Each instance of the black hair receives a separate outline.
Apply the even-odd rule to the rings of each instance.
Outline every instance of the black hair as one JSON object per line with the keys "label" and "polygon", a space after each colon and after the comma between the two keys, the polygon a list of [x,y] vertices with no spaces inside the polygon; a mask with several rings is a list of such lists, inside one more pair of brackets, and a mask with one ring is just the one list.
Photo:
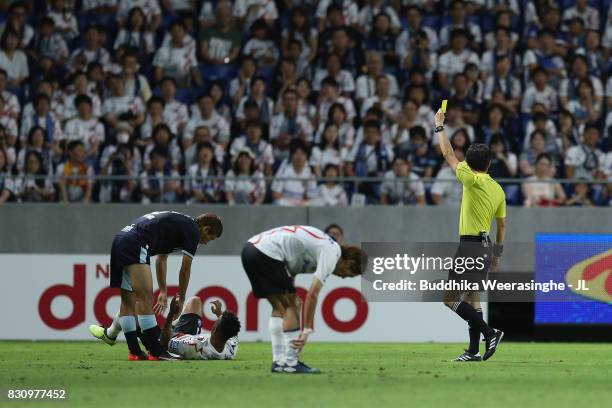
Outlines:
{"label": "black hair", "polygon": [[149,157],[152,159],[154,155],[156,155],[166,159],[168,158],[168,151],[166,148],[159,146],[157,146],[153,148],[149,154]]}
{"label": "black hair", "polygon": [[421,126],[417,125],[412,127],[409,130],[409,137],[411,140],[416,137],[419,136],[424,139],[427,140],[426,130]]}
{"label": "black hair", "polygon": [[486,172],[490,164],[491,158],[491,153],[489,149],[485,144],[479,143],[471,144],[467,151],[466,156],[466,161],[469,166],[472,170],[482,172]]}
{"label": "black hair", "polygon": [[547,153],[540,153],[537,157],[535,161],[535,163],[537,163],[544,159],[548,159],[550,163],[554,163],[553,162],[551,155]]}
{"label": "black hair", "polygon": [[155,137],[160,131],[165,130],[168,134],[169,135],[168,142],[168,146],[172,140],[174,136],[174,135],[168,125],[164,123],[160,123],[154,127],[151,133],[151,137],[156,145]]}
{"label": "black hair", "polygon": [[249,175],[253,175],[257,169],[257,167],[255,163],[255,161],[247,152],[243,151],[239,151],[234,162],[233,167],[234,174],[235,176],[239,176],[240,172],[239,160],[240,156],[245,155],[251,160],[251,163],[248,171]]}
{"label": "black hair", "polygon": [[141,29],[140,27],[140,32],[143,33],[146,31],[147,27],[147,18],[143,10],[139,7],[134,7],[129,10],[126,20],[126,27],[129,31],[133,31],[134,27],[132,25],[132,18],[135,13],[139,11],[143,19]]}
{"label": "black hair", "polygon": [[152,104],[157,103],[161,104],[163,108],[165,106],[165,102],[162,97],[155,95],[154,94],[147,102],[147,108],[150,108]]}
{"label": "black hair", "polygon": [[326,172],[331,169],[335,169],[338,175],[340,174],[340,170],[338,166],[338,165],[332,163],[328,163],[324,168],[322,172],[322,175],[325,177]]}
{"label": "black hair", "polygon": [[339,88],[339,84],[335,78],[331,77],[327,76],[329,77],[324,78],[321,83],[321,87],[325,86],[323,85],[328,85],[336,88],[337,89]]}
{"label": "black hair", "polygon": [[1,37],[0,38],[0,49],[5,50],[7,45],[7,41],[9,36],[12,35],[16,36],[19,40],[19,33],[12,28],[7,26],[4,31]]}
{"label": "black hair", "polygon": [[[327,130],[333,126],[337,127],[337,125],[331,122],[326,122],[324,128],[324,129],[321,135],[321,139],[319,145],[320,150],[324,150],[327,144],[325,137],[325,132],[326,134]],[[339,138],[340,140],[339,133],[333,145],[333,149],[340,151],[340,147]]]}
{"label": "black hair", "polygon": [[380,122],[375,120],[370,120],[366,121],[363,127],[364,127],[364,132],[366,128],[375,128],[379,134],[381,131],[380,126]]}
{"label": "black hair", "polygon": [[346,121],[347,115],[346,109],[343,104],[336,102],[329,107],[328,113],[327,122],[332,122],[333,116],[333,114],[336,109],[340,109],[343,113]]}
{"label": "black hair", "polygon": [[[47,174],[44,164],[44,160],[40,152],[33,150],[28,150],[25,156],[25,168],[27,172],[27,161],[30,156],[34,156],[38,160],[39,164],[39,168],[35,175],[38,176],[43,176]],[[42,178],[36,178],[34,182],[37,186],[42,188],[44,186],[45,180]]]}
{"label": "black hair", "polygon": [[92,98],[87,95],[83,94],[80,95],[78,95],[74,100],[74,105],[77,109],[81,104],[85,103],[90,104],[88,105],[93,106]]}
{"label": "black hair", "polygon": [[217,326],[217,330],[220,330],[221,334],[223,340],[226,341],[231,338],[237,336],[241,328],[241,324],[234,312],[225,310],[222,314],[221,318]]}
{"label": "black hair", "polygon": [[335,223],[331,223],[333,224],[329,224],[324,230],[324,231],[327,235],[331,229],[337,229],[342,233],[340,234],[344,234],[344,231],[342,227]]}
{"label": "black hair", "polygon": [[78,140],[73,140],[68,143],[67,148],[68,151],[71,152],[77,147],[80,146],[84,146],[84,144],[82,141]]}
{"label": "black hair", "polygon": [[294,139],[291,141],[290,152],[290,159],[293,159],[294,154],[299,150],[300,150],[305,153],[305,154],[308,158],[309,154],[309,150],[308,145],[299,139]]}
{"label": "black hair", "polygon": [[46,137],[46,131],[40,126],[33,126],[28,133],[27,142],[27,144],[31,146],[32,144],[33,135],[38,131],[41,131],[43,134],[43,141]]}

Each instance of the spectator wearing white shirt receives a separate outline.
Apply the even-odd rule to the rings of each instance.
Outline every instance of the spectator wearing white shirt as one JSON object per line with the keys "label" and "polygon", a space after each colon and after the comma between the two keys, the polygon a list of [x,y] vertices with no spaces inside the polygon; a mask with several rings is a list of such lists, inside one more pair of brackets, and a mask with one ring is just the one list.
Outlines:
{"label": "spectator wearing white shirt", "polygon": [[580,18],[588,29],[598,30],[600,25],[599,14],[598,10],[588,5],[588,0],[575,0],[575,6],[569,8],[564,11],[563,16],[563,20],[566,21],[576,18]]}
{"label": "spectator wearing white shirt", "polygon": [[373,24],[375,18],[378,14],[383,13],[389,16],[391,28],[392,28],[393,32],[399,32],[401,28],[401,23],[399,17],[393,8],[393,7],[387,4],[386,0],[368,0],[365,6],[362,7],[358,15],[358,21],[359,27],[365,34],[369,33]]}
{"label": "spectator wearing white shirt", "polygon": [[218,113],[214,110],[214,102],[210,94],[202,94],[198,100],[198,115],[193,115],[186,125],[183,133],[182,142],[182,148],[186,149],[191,145],[194,131],[198,127],[203,126],[208,128],[214,141],[225,147],[229,144],[230,134],[230,128],[228,122]]}
{"label": "spectator wearing white shirt", "polygon": [[549,81],[553,87],[557,87],[566,75],[564,59],[559,55],[556,44],[555,32],[549,29],[545,28],[539,31],[537,40],[536,47],[527,50],[523,57],[524,79],[528,80],[529,73],[535,68],[539,66],[546,70],[549,75]]}
{"label": "spectator wearing white shirt", "polygon": [[302,206],[307,205],[309,200],[315,196],[317,187],[313,172],[308,164],[308,149],[304,144],[297,142],[291,151],[289,160],[285,160],[280,166],[271,187],[272,191],[272,199],[276,205],[287,206]]}
{"label": "spectator wearing white shirt", "polygon": [[534,103],[539,103],[549,107],[549,111],[553,112],[557,111],[557,91],[548,84],[548,74],[546,70],[538,66],[531,72],[531,81],[522,97],[521,108],[521,113],[525,114],[529,114],[532,110]]}
{"label": "spectator wearing white shirt", "polygon": [[312,125],[307,118],[299,114],[297,108],[297,92],[292,89],[286,89],[282,96],[283,99],[282,106],[283,111],[273,116],[270,125],[270,141],[275,147],[275,159],[281,160],[287,157],[290,144],[292,140],[299,139],[306,143],[312,143],[313,130]]}
{"label": "spectator wearing white shirt", "polygon": [[385,75],[389,80],[389,92],[391,96],[397,96],[399,92],[397,81],[395,76],[383,72],[383,58],[381,54],[375,51],[367,52],[367,72],[357,78],[356,83],[355,98],[359,104],[366,99],[375,95],[376,91],[376,80],[379,75]]}
{"label": "spectator wearing white shirt", "polygon": [[481,69],[483,80],[495,73],[497,60],[502,56],[507,56],[510,58],[511,68],[511,72],[514,72],[520,65],[520,59],[513,51],[513,47],[510,30],[499,26],[495,31],[495,40],[496,44],[495,48],[484,52],[482,56],[480,71]]}
{"label": "spectator wearing white shirt", "polygon": [[429,50],[433,55],[437,50],[439,45],[438,42],[438,36],[436,32],[429,27],[422,26],[422,15],[419,6],[413,4],[406,7],[406,18],[408,26],[401,33],[398,37],[396,43],[396,52],[403,61],[408,54],[412,43],[412,36],[416,34],[417,32],[422,31],[427,35]]}
{"label": "spectator wearing white shirt", "polygon": [[340,146],[339,139],[338,127],[332,123],[325,124],[325,129],[322,134],[320,143],[312,148],[310,162],[314,172],[318,176],[320,176],[327,165],[331,164],[337,166],[340,170],[344,165],[344,160],[347,154],[347,149]]}
{"label": "spectator wearing white shirt", "polygon": [[147,146],[144,151],[144,164],[145,170],[150,169],[151,165],[150,154],[156,149],[161,149],[166,153],[165,155],[166,165],[168,165],[174,170],[178,170],[182,157],[182,153],[177,142],[175,135],[173,135],[168,125],[162,123],[153,128],[152,137],[152,143]]}
{"label": "spectator wearing white shirt", "polygon": [[443,26],[440,31],[440,45],[444,46],[450,43],[452,48],[452,41],[455,35],[456,30],[461,30],[473,38],[475,47],[478,48],[482,42],[482,35],[480,27],[476,24],[468,22],[468,17],[465,3],[460,0],[451,1],[449,14],[451,18],[450,24]]}
{"label": "spectator wearing white shirt", "polygon": [[354,142],[355,138],[355,129],[348,120],[346,111],[343,105],[339,103],[335,103],[329,108],[327,117],[325,122],[321,121],[316,133],[314,141],[316,143],[320,143],[323,134],[328,124],[332,124],[336,126],[338,130],[339,142],[341,146],[350,149]]}
{"label": "spectator wearing white shirt", "polygon": [[134,7],[130,9],[127,17],[125,26],[121,28],[115,40],[114,45],[115,50],[119,49],[119,47],[124,46],[137,50],[141,62],[144,62],[144,59],[153,53],[155,49],[155,45],[152,32],[147,30],[146,18],[142,9],[138,7]]}
{"label": "spectator wearing white shirt", "polygon": [[269,123],[274,113],[274,104],[271,98],[267,97],[265,77],[257,76],[252,79],[250,86],[251,90],[249,96],[244,96],[241,100],[236,111],[235,116],[239,121],[244,121],[245,117],[244,108],[244,104],[248,101],[254,101],[259,108],[260,120],[265,123]]}
{"label": "spectator wearing white shirt", "polygon": [[257,168],[267,176],[272,176],[272,167],[274,163],[274,156],[272,147],[269,143],[262,139],[263,133],[263,124],[257,119],[246,121],[245,128],[245,135],[234,139],[229,151],[232,164],[237,160],[239,152],[248,147],[254,155],[255,164]]}
{"label": "spectator wearing white shirt", "polygon": [[99,148],[105,139],[105,132],[104,127],[97,117],[93,116],[92,102],[90,97],[86,95],[80,95],[75,98],[75,103],[78,113],[77,117],[70,120],[66,123],[63,135],[68,142],[77,141],[82,142],[86,155],[86,159],[93,160],[97,158]]}
{"label": "spectator wearing white shirt", "polygon": [[274,41],[270,37],[268,31],[268,25],[262,20],[258,20],[253,24],[251,28],[253,35],[246,43],[242,51],[242,55],[249,55],[254,58],[258,66],[266,66],[275,67],[279,57],[279,53]]}
{"label": "spectator wearing white shirt", "polygon": [[266,183],[262,172],[260,171],[255,163],[255,156],[251,149],[245,146],[240,149],[234,162],[232,167],[226,175],[225,182],[225,195],[227,203],[231,205],[240,204],[258,205],[262,204],[265,198],[266,188]]}
{"label": "spectator wearing white shirt", "polygon": [[7,145],[13,147],[17,146],[18,134],[18,126],[16,120],[11,116],[3,112],[5,111],[4,107],[6,103],[2,97],[0,97],[0,124],[3,128],[6,135],[6,141]]}
{"label": "spectator wearing white shirt", "polygon": [[387,171],[384,175],[384,180],[382,183],[380,191],[380,205],[414,205],[425,206],[425,187],[417,174],[411,172],[411,161],[399,156],[394,159],[391,170]]}
{"label": "spectator wearing white shirt", "polygon": [[50,0],[50,9],[46,16],[54,20],[56,29],[61,33],[67,42],[74,40],[79,34],[79,29],[77,20],[70,8],[70,6],[65,4],[65,0]]}
{"label": "spectator wearing white shirt", "polygon": [[565,177],[577,179],[581,178],[589,180],[600,179],[605,177],[601,169],[604,163],[604,154],[597,146],[599,139],[599,129],[594,126],[587,126],[584,131],[583,136],[583,140],[580,145],[569,147],[565,160]]}
{"label": "spectator wearing white shirt", "polygon": [[589,81],[593,88],[593,94],[595,102],[599,104],[603,104],[604,92],[603,85],[600,79],[593,75],[589,75],[589,68],[588,61],[584,55],[575,55],[571,65],[571,76],[561,82],[559,90],[559,99],[562,107],[567,108],[569,101],[579,99],[579,93],[578,88],[581,81]]}
{"label": "spectator wearing white shirt", "polygon": [[21,85],[26,80],[29,75],[29,68],[26,54],[18,48],[19,46],[19,35],[11,28],[6,28],[0,38],[0,68],[6,72],[7,76],[8,84],[15,86]]}
{"label": "spectator wearing white shirt", "polygon": [[146,104],[147,110],[144,121],[140,129],[140,136],[135,142],[138,147],[145,147],[151,143],[152,143],[152,134],[155,127],[160,124],[164,124],[168,126],[173,134],[177,134],[176,124],[171,122],[167,122],[164,116],[164,102],[162,98],[157,96],[152,96]]}
{"label": "spectator wearing white shirt", "polygon": [[390,94],[390,82],[386,75],[382,74],[376,78],[376,91],[374,95],[365,99],[362,105],[361,115],[363,117],[370,108],[374,106],[378,107],[383,112],[385,120],[389,123],[395,122],[401,109],[400,103],[398,99]]}
{"label": "spectator wearing white shirt", "polygon": [[32,42],[33,44],[33,51],[30,55],[37,63],[42,64],[44,58],[50,58],[55,63],[60,66],[64,65],[69,55],[69,51],[68,46],[63,36],[56,32],[55,31],[55,23],[51,18],[45,17],[40,23],[36,34]]}
{"label": "spectator wearing white shirt", "polygon": [[467,48],[468,40],[468,33],[462,29],[455,29],[452,34],[450,43],[451,45],[450,50],[442,54],[438,59],[437,72],[440,85],[443,89],[449,89],[449,85],[450,81],[455,74],[463,72],[466,64],[471,63],[478,65],[480,61],[478,55],[474,52]]}
{"label": "spectator wearing white shirt", "polygon": [[175,22],[170,26],[171,41],[166,45],[159,48],[153,60],[154,74],[156,81],[160,81],[164,76],[172,76],[180,87],[189,87],[192,83],[200,87],[203,84],[198,67],[194,43],[185,44],[184,40],[187,33],[186,29],[183,23],[179,22]]}
{"label": "spectator wearing white shirt", "polygon": [[330,163],[325,166],[323,172],[323,177],[327,179],[317,187],[317,191],[314,198],[310,200],[310,206],[335,206],[346,207],[348,204],[348,198],[345,190],[341,184],[336,180],[339,175],[339,166]]}
{"label": "spectator wearing white shirt", "polygon": [[150,151],[148,157],[144,158],[150,163],[150,167],[140,175],[140,183],[142,195],[141,201],[143,204],[156,203],[172,203],[176,201],[177,195],[181,190],[178,171],[174,170],[168,161],[168,151],[162,147],[157,147]]}
{"label": "spectator wearing white shirt", "polygon": [[[17,171],[22,172],[24,171],[26,159],[25,158],[30,151],[34,151],[38,153],[42,159],[42,163],[43,167],[51,171],[53,166],[53,159],[61,156],[62,152],[61,148],[57,147],[57,152],[55,152],[45,143],[46,133],[44,129],[40,127],[33,127],[30,131],[26,140],[26,145],[22,144],[22,147],[16,156],[15,165]],[[3,146],[2,140],[2,134],[0,134],[0,147]],[[55,157],[52,156],[56,153]]]}
{"label": "spectator wearing white shirt", "polygon": [[[461,205],[463,186],[456,178],[454,170],[445,162],[439,171],[431,188],[431,197],[434,205],[449,207],[460,207]],[[454,148],[455,156],[459,162],[463,161],[465,158],[464,150],[459,148]]]}
{"label": "spectator wearing white shirt", "polygon": [[151,32],[155,32],[159,28],[161,21],[161,8],[157,0],[119,0],[118,10],[116,16],[118,22],[121,27],[125,26],[127,22],[126,21],[129,15],[130,10],[136,7],[140,8],[143,12],[147,23],[148,28]]}
{"label": "spectator wearing white shirt", "polygon": [[290,51],[290,42],[294,40],[300,42],[301,48],[300,60],[304,60],[308,64],[314,61],[317,55],[318,40],[316,28],[312,27],[309,20],[310,14],[301,6],[294,6],[291,11],[291,15],[288,27],[283,30],[281,34],[281,49],[284,56],[289,55]]}
{"label": "spectator wearing white shirt", "polygon": [[125,82],[126,92],[130,97],[139,97],[145,104],[152,95],[152,92],[148,81],[145,76],[139,73],[141,67],[136,52],[129,50],[122,56],[122,69]]}
{"label": "spectator wearing white shirt", "polygon": [[102,106],[102,112],[104,120],[111,129],[114,128],[119,121],[127,121],[135,129],[144,122],[145,114],[145,108],[141,98],[128,95],[125,86],[125,79],[120,75],[111,75],[110,82],[111,96],[106,99]]}
{"label": "spectator wearing white shirt", "polygon": [[44,166],[42,155],[36,151],[29,151],[25,156],[25,162],[24,171],[14,180],[14,193],[19,201],[24,202],[45,202],[52,201],[55,195],[55,189],[51,179],[51,175]]}
{"label": "spectator wearing white shirt", "polygon": [[247,31],[255,21],[262,19],[270,26],[277,20],[279,16],[277,8],[274,0],[235,0],[233,7],[233,14],[238,20],[240,26],[242,27],[243,31]]}
{"label": "spectator wearing white shirt", "polygon": [[[485,101],[490,102],[495,99],[495,102],[499,104],[511,113],[517,113],[520,105],[521,89],[520,81],[511,74],[511,60],[506,54],[505,56],[499,56],[496,61],[496,65],[494,74],[488,77],[485,83],[484,95],[483,96]],[[502,97],[495,98],[496,94]]]}
{"label": "spectator wearing white shirt", "polygon": [[550,181],[554,174],[554,168],[552,158],[547,153],[542,153],[536,158],[534,175],[527,178],[522,184],[522,191],[524,198],[524,207],[542,207],[557,206],[562,204],[566,201],[566,196],[561,185]]}
{"label": "spectator wearing white shirt", "polygon": [[6,29],[11,29],[18,33],[20,38],[19,41],[19,48],[27,48],[34,36],[34,30],[30,25],[26,23],[26,19],[28,12],[26,2],[22,1],[12,1],[8,9],[8,17],[6,21],[0,25],[0,37]]}
{"label": "spectator wearing white shirt", "polygon": [[566,106],[568,111],[571,113],[578,125],[595,123],[600,119],[601,113],[601,104],[597,101],[592,83],[588,80],[581,80],[578,85],[577,93],[578,92],[577,98],[569,101]]}
{"label": "spectator wearing white shirt", "polygon": [[328,117],[328,112],[332,105],[336,103],[342,104],[346,113],[348,121],[352,124],[355,117],[356,116],[355,109],[352,99],[339,95],[340,88],[338,82],[332,77],[326,77],[321,83],[321,89],[318,96],[318,116],[319,120]]}
{"label": "spectator wearing white shirt", "polygon": [[101,117],[101,102],[99,96],[94,92],[89,89],[89,84],[86,72],[79,71],[72,76],[72,86],[68,87],[62,94],[61,103],[59,110],[62,121],[67,121],[77,116],[77,107],[75,103],[76,99],[79,95],[87,95],[92,101],[92,115],[96,117]]}
{"label": "spectator wearing white shirt", "polygon": [[355,84],[353,76],[350,71],[342,69],[341,61],[339,55],[335,54],[330,54],[327,58],[325,69],[319,69],[316,73],[313,82],[313,89],[317,91],[322,89],[322,81],[329,77],[331,77],[337,81],[340,92],[343,96],[349,97],[355,92]]}
{"label": "spectator wearing white shirt", "polygon": [[7,85],[9,84],[8,75],[7,71],[0,67],[0,97],[4,102],[2,108],[0,111],[0,116],[10,116],[16,121],[21,113],[21,106],[19,101],[15,94],[6,90]]}
{"label": "spectator wearing white shirt", "polygon": [[197,161],[190,166],[187,172],[187,179],[185,180],[184,191],[187,196],[192,197],[187,201],[190,203],[220,203],[223,197],[222,190],[222,181],[218,178],[223,175],[215,158],[213,145],[205,142],[197,145]]}
{"label": "spectator wearing white shirt", "polygon": [[197,159],[198,146],[203,143],[208,143],[212,145],[214,149],[214,155],[217,162],[221,164],[224,163],[226,153],[222,146],[215,142],[212,137],[208,128],[201,126],[194,129],[193,142],[189,148],[183,151],[185,169],[188,169],[192,164],[196,163]]}
{"label": "spectator wearing white shirt", "polygon": [[103,45],[103,39],[98,28],[94,26],[90,26],[85,29],[84,40],[84,46],[75,50],[71,55],[69,61],[71,72],[84,71],[90,63],[95,62],[100,63],[104,71],[108,71],[110,69],[111,61],[110,55]]}
{"label": "spectator wearing white shirt", "polygon": [[352,26],[358,24],[358,18],[359,8],[354,0],[342,0],[338,1],[330,0],[319,0],[315,13],[315,17],[317,18],[317,28],[319,32],[323,32],[325,30],[327,19],[329,19],[328,12],[328,8],[331,6],[337,6],[341,12],[344,24],[348,26]]}
{"label": "spectator wearing white shirt", "polygon": [[35,96],[33,103],[35,110],[33,114],[28,116],[24,115],[22,117],[21,128],[21,134],[20,139],[22,144],[24,144],[31,129],[36,126],[43,128],[45,131],[45,140],[50,145],[57,144],[62,137],[62,131],[60,122],[50,110],[50,102],[49,97],[45,94],[39,94]]}
{"label": "spectator wearing white shirt", "polygon": [[176,93],[176,83],[173,77],[165,77],[161,79],[160,90],[161,96],[164,101],[164,109],[163,116],[166,123],[172,123],[176,128],[177,134],[182,134],[183,131],[189,119],[189,113],[186,105],[175,99]]}
{"label": "spectator wearing white shirt", "polygon": [[0,205],[10,200],[14,195],[15,186],[14,185],[14,181],[11,175],[10,166],[9,168],[7,154],[4,148],[0,145],[0,177],[0,186]]}
{"label": "spectator wearing white shirt", "polygon": [[113,145],[109,145],[104,151],[101,161],[101,168],[100,175],[106,175],[123,176],[130,177],[126,180],[113,180],[103,181],[100,183],[99,202],[131,202],[135,197],[137,182],[133,179],[140,174],[140,170],[141,157],[138,149],[131,147],[123,141],[130,139],[130,134],[126,132],[117,137],[118,141],[121,140],[117,146]]}

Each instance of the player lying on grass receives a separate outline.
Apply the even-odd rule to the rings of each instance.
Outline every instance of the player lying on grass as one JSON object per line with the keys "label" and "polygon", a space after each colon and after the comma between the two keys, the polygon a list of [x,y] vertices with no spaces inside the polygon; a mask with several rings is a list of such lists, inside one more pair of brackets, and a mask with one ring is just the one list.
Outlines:
{"label": "player lying on grass", "polygon": [[[320,370],[311,368],[298,360],[299,354],[313,330],[313,322],[319,293],[328,277],[333,274],[342,278],[358,276],[362,271],[362,250],[356,246],[340,245],[328,235],[316,228],[309,226],[283,226],[263,232],[249,239],[243,248],[241,256],[243,267],[252,285],[253,293],[256,298],[266,298],[272,306],[272,313],[269,323],[273,355],[272,372],[285,373],[316,373]],[[305,273],[314,274],[304,305],[304,316],[303,329],[300,333],[300,310],[294,282],[295,275]]]}
{"label": "player lying on grass", "polygon": [[171,302],[170,309],[160,339],[161,346],[167,346],[168,352],[186,360],[234,360],[238,347],[238,336],[241,326],[240,322],[234,313],[230,311],[222,312],[220,300],[213,301],[211,309],[218,319],[213,326],[210,333],[201,333],[202,303],[200,298],[195,296],[188,299],[179,315],[179,305],[174,297]]}
{"label": "player lying on grass", "polygon": [[[157,360],[166,358],[159,343],[159,330],[154,313],[163,313],[167,305],[166,279],[168,254],[179,250],[183,255],[179,276],[179,290],[177,301],[182,307],[190,276],[192,260],[199,245],[207,243],[221,236],[223,228],[220,218],[214,214],[202,214],[195,219],[187,215],[173,211],[159,211],[144,215],[122,229],[114,238],[111,251],[110,267],[111,271],[110,286],[121,289],[121,306],[118,321],[125,335],[129,350],[128,360]],[[156,255],[156,274],[160,292],[155,308],[153,304],[152,277],[149,257]],[[148,357],[142,351],[138,343],[136,319],[142,332],[142,339],[149,351]],[[113,333],[99,333],[99,329],[90,330],[95,337],[105,336],[113,340]]]}
{"label": "player lying on grass", "polygon": [[[191,297],[185,303],[179,317],[179,305],[176,298],[172,299],[166,321],[159,340],[162,348],[182,359],[234,359],[238,348],[238,342],[237,335],[240,329],[240,322],[232,311],[221,312],[221,302],[217,300],[212,302],[211,310],[218,318],[209,334],[201,334],[202,302],[199,297]],[[93,336],[112,346],[116,343],[116,338],[122,330],[119,320],[115,319],[109,328],[95,325],[90,326],[90,331]],[[141,335],[140,327],[138,328],[137,333],[146,348],[146,344]]]}

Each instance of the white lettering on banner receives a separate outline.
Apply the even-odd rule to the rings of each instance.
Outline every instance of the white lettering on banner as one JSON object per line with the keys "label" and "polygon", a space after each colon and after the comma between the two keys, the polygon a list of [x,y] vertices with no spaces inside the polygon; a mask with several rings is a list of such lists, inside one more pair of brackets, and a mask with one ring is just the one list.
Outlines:
{"label": "white lettering on banner", "polygon": [[[104,255],[62,255],[0,254],[0,273],[7,288],[0,300],[0,306],[4,312],[0,314],[0,339],[57,339],[76,340],[91,339],[86,326],[93,323],[109,324],[120,303],[118,289],[108,288],[110,272],[108,265],[109,257]],[[365,303],[360,294],[360,279],[341,279],[334,277],[327,282],[320,295],[315,320],[315,331],[311,341],[464,341],[464,322],[438,303]],[[238,256],[211,256],[201,255],[196,257],[193,263],[188,295],[197,295],[207,302],[220,297],[226,308],[236,311],[242,323],[240,338],[244,341],[269,340],[267,324],[271,309],[267,301],[254,298],[249,283]],[[168,292],[171,297],[177,290],[181,256],[170,256],[168,262]],[[312,275],[299,275],[295,281],[299,296],[304,297],[312,279]],[[214,320],[207,304],[204,309],[204,328],[210,328]]]}

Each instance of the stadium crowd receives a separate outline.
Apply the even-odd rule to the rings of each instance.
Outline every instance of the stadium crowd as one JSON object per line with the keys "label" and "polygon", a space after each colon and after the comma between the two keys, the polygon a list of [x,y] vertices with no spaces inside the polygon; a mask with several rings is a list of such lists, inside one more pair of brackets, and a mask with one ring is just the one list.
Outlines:
{"label": "stadium crowd", "polygon": [[[612,0],[476,0],[472,1],[390,0],[27,0],[8,2],[0,17],[0,201],[275,203],[279,205],[417,204],[459,205],[462,189],[441,157],[432,119],[442,99],[449,99],[445,127],[460,160],[471,142],[488,143],[494,155],[490,171],[494,178],[517,180],[503,184],[511,206],[612,205],[612,183],[590,183],[612,179],[612,107]],[[379,177],[379,181],[345,182],[337,177]],[[129,176],[119,180],[95,180],[93,176]],[[572,183],[549,182],[561,178],[573,179]]]}

